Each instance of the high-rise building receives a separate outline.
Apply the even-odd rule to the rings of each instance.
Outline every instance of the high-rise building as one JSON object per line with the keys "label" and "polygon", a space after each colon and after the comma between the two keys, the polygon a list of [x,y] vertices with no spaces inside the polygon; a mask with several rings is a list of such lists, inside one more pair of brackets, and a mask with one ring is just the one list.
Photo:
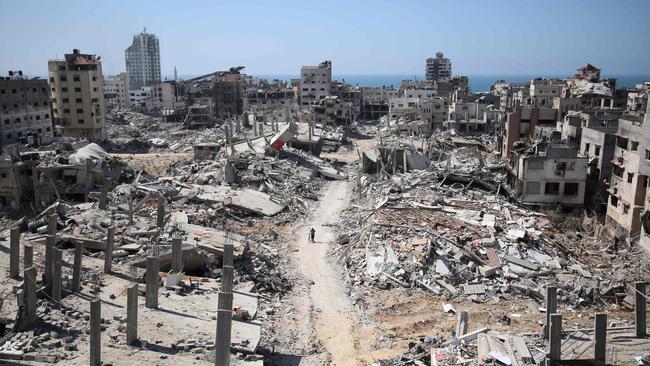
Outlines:
{"label": "high-rise building", "polygon": [[452,73],[451,62],[448,58],[445,58],[442,52],[437,52],[435,58],[428,58],[426,61],[426,67],[425,72],[426,80],[435,80],[442,81],[447,80],[451,77]]}
{"label": "high-rise building", "polygon": [[149,86],[155,84],[160,83],[161,79],[160,57],[159,40],[155,35],[146,33],[146,27],[142,33],[134,35],[132,45],[125,50],[126,69],[130,80],[130,89],[139,89],[145,86]]}
{"label": "high-rise building", "polygon": [[105,124],[105,111],[103,87],[103,79],[101,63],[96,55],[90,54],[81,54],[79,50],[75,49],[72,54],[66,54],[64,60],[49,60],[48,65],[51,90],[53,121],[57,129],[61,129],[61,135],[66,136],[87,138],[93,141],[102,140],[106,137]]}
{"label": "high-rise building", "polygon": [[50,94],[47,80],[36,78],[30,78],[24,77],[21,71],[10,71],[8,76],[0,77],[0,145],[7,145],[19,142],[21,138],[32,137],[32,142],[47,143],[53,134],[52,125],[52,119],[50,115]]}
{"label": "high-rise building", "polygon": [[328,60],[321,63],[317,66],[303,66],[301,69],[300,96],[300,106],[306,106],[318,104],[320,99],[330,95],[330,91],[332,79],[332,66],[331,61]]}
{"label": "high-rise building", "polygon": [[130,106],[129,93],[129,78],[127,73],[123,72],[117,75],[109,76],[103,80],[103,87],[106,106],[125,108]]}

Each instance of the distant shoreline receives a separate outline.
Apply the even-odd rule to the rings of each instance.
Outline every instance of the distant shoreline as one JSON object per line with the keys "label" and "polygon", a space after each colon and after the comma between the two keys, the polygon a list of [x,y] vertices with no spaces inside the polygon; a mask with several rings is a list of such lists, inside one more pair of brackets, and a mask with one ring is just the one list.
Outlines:
{"label": "distant shoreline", "polygon": [[[333,79],[346,82],[353,85],[373,87],[390,86],[397,88],[400,86],[402,80],[413,80],[415,77],[418,80],[424,80],[424,75],[392,74],[333,74]],[[475,92],[489,91],[491,85],[498,80],[505,80],[512,83],[517,83],[526,82],[532,79],[540,77],[549,78],[566,78],[573,75],[538,75],[534,74],[524,75],[512,75],[506,74],[496,75],[489,75],[468,75],[471,90]],[[626,75],[604,75],[603,78],[617,78],[617,88],[624,88],[633,89],[637,84],[650,80],[650,74],[630,74]],[[249,75],[270,80],[277,79],[289,82],[292,79],[299,78],[299,74],[249,74]],[[182,79],[189,79],[198,75],[178,75]],[[163,79],[171,80],[174,77],[170,75],[164,75]]]}

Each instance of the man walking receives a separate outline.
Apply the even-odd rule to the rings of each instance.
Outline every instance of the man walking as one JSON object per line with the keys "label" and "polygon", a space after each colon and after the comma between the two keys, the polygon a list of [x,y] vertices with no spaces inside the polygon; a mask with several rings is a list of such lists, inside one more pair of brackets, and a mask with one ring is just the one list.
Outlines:
{"label": "man walking", "polygon": [[315,230],[312,226],[312,228],[310,228],[309,236],[310,240],[310,242],[314,243],[315,241]]}

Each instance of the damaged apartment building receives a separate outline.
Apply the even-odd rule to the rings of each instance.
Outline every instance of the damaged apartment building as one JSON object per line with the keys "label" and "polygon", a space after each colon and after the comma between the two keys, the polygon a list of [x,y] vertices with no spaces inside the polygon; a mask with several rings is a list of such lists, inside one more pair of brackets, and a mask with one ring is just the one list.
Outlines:
{"label": "damaged apartment building", "polygon": [[[245,75],[240,72],[245,68],[243,66],[231,67],[228,71],[218,71],[187,80],[185,82],[184,92],[186,93],[186,102],[187,114],[184,121],[185,125],[190,127],[211,126],[219,122],[241,115],[244,109],[244,105]],[[197,113],[197,111],[205,111],[205,113]]]}
{"label": "damaged apartment building", "polygon": [[118,182],[123,171],[124,164],[118,160],[114,159],[100,147],[95,144],[81,141],[73,144],[65,143],[50,145],[48,150],[28,150],[22,151],[17,147],[10,153],[3,155],[0,161],[0,213],[5,214],[15,214],[27,208],[38,212],[55,201],[63,199],[79,201],[87,201],[91,192],[97,191],[97,187],[107,189],[109,181]]}
{"label": "damaged apartment building", "polygon": [[[517,197],[524,203],[555,204],[567,207],[586,204],[601,211],[608,210],[606,221],[610,227],[621,226],[613,231],[638,233],[640,225],[639,196],[626,196],[626,192],[637,192],[648,184],[637,180],[635,169],[638,165],[639,138],[634,136],[641,136],[642,118],[629,114],[625,107],[620,107],[620,100],[625,91],[615,90],[616,79],[601,80],[599,69],[589,64],[580,68],[575,76],[564,80],[554,79],[536,79],[531,81],[527,88],[516,88],[516,93],[506,91],[512,87],[506,83],[496,83],[492,94],[501,95],[502,100],[512,98],[513,104],[508,110],[501,150],[502,155],[510,169],[510,182]],[[632,162],[626,167],[634,171],[624,176],[616,156],[624,154],[628,150]],[[622,183],[637,185],[633,188],[623,188],[624,203],[619,206],[617,197],[610,197]],[[537,181],[527,184],[531,177],[544,179],[538,186]],[[636,206],[636,212],[626,216]],[[568,190],[562,188],[568,183]],[[549,174],[539,175],[543,171]]]}
{"label": "damaged apartment building", "polygon": [[43,144],[49,142],[53,135],[50,101],[50,95],[49,86],[46,80],[38,78],[28,78],[20,71],[9,71],[7,76],[0,77],[0,147],[17,143]]}
{"label": "damaged apartment building", "polygon": [[98,56],[91,54],[82,54],[77,48],[70,54],[66,54],[64,60],[52,60],[48,62],[48,66],[51,90],[53,122],[61,136],[85,138],[94,141],[101,141],[106,138],[104,94],[103,89],[103,77],[101,63]]}

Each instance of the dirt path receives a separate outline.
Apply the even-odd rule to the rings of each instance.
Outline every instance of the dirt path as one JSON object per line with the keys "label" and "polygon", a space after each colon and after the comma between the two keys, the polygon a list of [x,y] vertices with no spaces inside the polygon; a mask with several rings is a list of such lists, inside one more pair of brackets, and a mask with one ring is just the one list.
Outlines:
{"label": "dirt path", "polygon": [[[346,181],[334,181],[327,184],[318,207],[302,226],[295,228],[295,251],[292,252],[299,271],[310,284],[308,295],[314,314],[313,318],[316,335],[321,343],[331,356],[332,364],[339,366],[361,364],[357,357],[359,353],[358,347],[359,341],[353,314],[354,308],[350,302],[342,279],[333,262],[327,255],[329,243],[335,239],[335,235],[329,225],[337,223],[340,212],[349,204],[351,194],[350,183]],[[316,230],[315,243],[308,242],[308,233],[310,226]]]}

